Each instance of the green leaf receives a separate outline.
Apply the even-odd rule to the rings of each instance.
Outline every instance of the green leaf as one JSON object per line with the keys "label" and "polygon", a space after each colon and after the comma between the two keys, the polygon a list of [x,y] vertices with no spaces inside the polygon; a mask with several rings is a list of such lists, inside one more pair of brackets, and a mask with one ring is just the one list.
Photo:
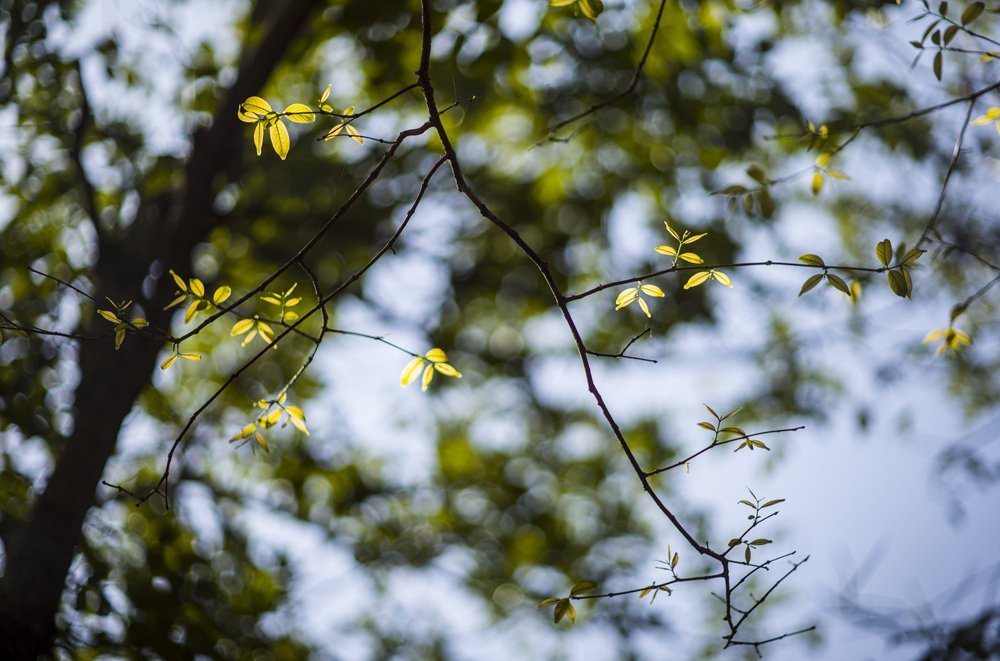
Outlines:
{"label": "green leaf", "polygon": [[943,42],[947,47],[950,43],[956,35],[959,29],[958,26],[951,25],[944,32]]}
{"label": "green leaf", "polygon": [[551,597],[545,599],[537,604],[536,608],[540,608],[549,606],[557,603],[562,599],[555,597]]}
{"label": "green leaf", "polygon": [[716,431],[716,427],[712,424],[708,422],[704,421],[698,423],[698,426],[707,430],[712,431]]}
{"label": "green leaf", "polygon": [[901,263],[903,266],[907,266],[911,265],[917,261],[920,257],[920,256],[926,252],[925,250],[914,248],[907,252],[902,258]]}
{"label": "green leaf", "polygon": [[563,598],[558,601],[555,607],[554,614],[554,622],[557,623],[562,620],[564,616],[568,616],[571,622],[575,622],[576,616],[575,610],[569,598]]}
{"label": "green leaf", "polygon": [[817,255],[809,253],[811,254],[805,254],[799,257],[799,261],[803,262],[804,264],[821,267],[825,267],[825,263],[823,259]]}
{"label": "green leaf", "polygon": [[912,294],[913,286],[911,276],[908,269],[904,268],[901,271],[903,278],[905,286],[905,295],[910,298]]}
{"label": "green leaf", "polygon": [[906,297],[908,292],[907,291],[906,279],[900,270],[892,270],[887,273],[889,286],[892,292],[898,296],[902,297]]}
{"label": "green leaf", "polygon": [[583,581],[573,586],[570,592],[571,597],[575,597],[592,591],[597,588],[597,583],[590,581]]}
{"label": "green leaf", "polygon": [[834,274],[827,274],[826,277],[829,283],[838,290],[849,296],[851,295],[851,290],[847,283],[840,277]]}
{"label": "green leaf", "polygon": [[763,538],[759,539],[755,539],[749,543],[754,546],[759,546],[766,545],[772,543],[772,540]]}
{"label": "green leaf", "polygon": [[800,296],[809,291],[818,285],[823,279],[823,273],[818,273],[820,274],[815,274],[807,279],[803,284],[800,290],[799,295]]}
{"label": "green leaf", "polygon": [[[936,78],[940,81],[942,77],[943,53],[939,50],[935,55],[933,61],[933,71]],[[936,35],[940,33],[935,33]]]}
{"label": "green leaf", "polygon": [[761,504],[761,509],[773,506],[785,501],[784,497],[779,499],[776,499],[768,501],[762,505]]}
{"label": "green leaf", "polygon": [[745,556],[745,562],[749,563],[751,559],[751,546],[747,545],[745,548],[744,558]]}
{"label": "green leaf", "polygon": [[965,25],[973,21],[981,15],[985,8],[985,4],[982,2],[974,2],[965,8],[965,9],[961,15],[960,20],[961,24]]}
{"label": "green leaf", "polygon": [[715,418],[719,419],[719,417],[717,413],[708,405],[703,403],[703,405]]}
{"label": "green leaf", "polygon": [[754,163],[747,167],[746,172],[750,177],[762,185],[766,185],[768,182],[768,178],[765,170],[761,165]]}
{"label": "green leaf", "polygon": [[889,239],[885,239],[876,245],[876,256],[877,258],[883,266],[889,266],[893,253],[891,241]]}
{"label": "green leaf", "polygon": [[731,548],[735,546],[740,544],[740,539],[736,538],[729,539],[728,546]]}
{"label": "green leaf", "polygon": [[757,201],[762,214],[766,219],[770,219],[773,217],[775,210],[775,204],[771,195],[767,189],[763,189],[757,192]]}
{"label": "green leaf", "polygon": [[718,191],[717,194],[721,194],[726,196],[737,197],[741,196],[748,192],[748,190],[745,186],[737,184],[732,184],[726,186]]}

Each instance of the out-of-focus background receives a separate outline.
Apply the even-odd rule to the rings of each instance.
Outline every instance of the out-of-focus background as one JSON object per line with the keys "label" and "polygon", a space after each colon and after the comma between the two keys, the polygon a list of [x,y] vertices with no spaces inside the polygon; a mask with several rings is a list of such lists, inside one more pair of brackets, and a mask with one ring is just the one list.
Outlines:
{"label": "out-of-focus background", "polygon": [[[649,319],[634,305],[615,312],[616,287],[572,304],[589,348],[614,355],[639,334],[624,358],[592,357],[597,383],[645,466],[665,465],[710,443],[703,403],[725,412],[743,406],[734,422],[749,431],[805,427],[764,437],[771,452],[718,448],[655,481],[666,502],[714,548],[743,531],[748,492],[786,502],[760,532],[774,543],[756,553],[810,558],[771,595],[742,637],[759,641],[816,624],[816,631],[760,647],[773,659],[984,659],[1000,650],[997,479],[1000,475],[996,302],[998,140],[989,115],[996,92],[885,126],[856,127],[969,95],[997,81],[995,13],[919,3],[667,1],[636,92],[551,135],[545,128],[626,87],[649,39],[659,1],[609,0],[597,21],[541,0],[435,1],[431,75],[448,124],[471,185],[546,259],[569,292],[667,267],[656,246],[671,242],[663,224],[709,234],[692,247],[709,263],[785,261],[816,252],[830,264],[877,266],[874,245],[885,238],[912,248],[933,219],[910,301],[892,294],[883,275],[860,275],[856,302],[825,284],[798,297],[806,269],[775,266],[728,268],[732,289],[713,281],[685,291],[685,275],[659,276]],[[703,567],[647,499],[588,392],[575,346],[535,267],[460,196],[446,168],[438,171],[399,245],[329,307],[333,328],[383,338],[418,354],[440,346],[464,377],[399,387],[408,355],[370,337],[331,334],[287,397],[305,411],[308,437],[289,426],[268,431],[269,452],[227,443],[296,372],[312,345],[293,336],[239,378],[198,418],[172,476],[173,510],[154,497],[140,507],[112,488],[67,477],[89,509],[60,600],[53,650],[61,658],[757,658],[753,646],[723,650],[719,586],[696,582],[644,601],[630,596],[578,604],[578,621],[555,624],[535,603],[588,579],[613,592],[664,580],[668,543],[684,573]],[[237,123],[230,88],[266,98],[276,108],[317,101],[329,83],[332,108],[366,108],[413,81],[420,56],[419,3],[401,0],[362,3],[112,0],[14,2],[0,2],[4,55],[0,93],[0,529],[5,590],[31,558],[25,539],[59,523],[59,459],[75,446],[108,482],[141,493],[157,483],[171,442],[190,416],[262,343],[241,348],[225,318],[182,345],[205,359],[157,367],[173,350],[130,335],[117,353],[110,336],[84,340],[10,330],[17,324],[77,335],[111,330],[94,312],[111,293],[181,333],[194,326],[160,311],[175,286],[167,270],[245,293],[294,254],[372,169],[396,133],[425,121],[420,91],[412,90],[354,124],[366,140],[318,140],[334,123],[293,124],[288,160],[253,150],[251,125]],[[330,289],[366,262],[397,226],[440,150],[428,133],[405,142],[380,178],[310,255],[309,266]],[[962,301],[971,301],[954,323],[974,344],[939,356],[921,341]],[[316,302],[307,272],[293,267],[270,287],[280,293],[296,285],[302,311]],[[745,171],[754,162],[766,172],[769,201],[716,194],[727,186],[760,187]],[[818,195],[812,189],[817,155],[851,141],[834,155]],[[275,313],[255,299],[240,314]]]}

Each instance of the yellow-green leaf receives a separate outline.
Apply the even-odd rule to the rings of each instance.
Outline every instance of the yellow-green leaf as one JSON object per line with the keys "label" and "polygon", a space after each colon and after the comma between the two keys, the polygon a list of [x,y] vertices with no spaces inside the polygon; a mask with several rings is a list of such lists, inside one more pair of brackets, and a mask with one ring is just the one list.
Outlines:
{"label": "yellow-green leaf", "polygon": [[269,135],[273,148],[282,160],[286,159],[290,146],[290,139],[287,129],[283,123],[278,121],[269,128]]}
{"label": "yellow-green leaf", "polygon": [[231,296],[231,287],[223,285],[217,288],[213,295],[213,301],[215,305],[219,306]]}
{"label": "yellow-green leaf", "polygon": [[139,328],[143,328],[149,326],[149,322],[143,318],[135,318],[131,323],[134,327]]}
{"label": "yellow-green leaf", "polygon": [[178,354],[174,354],[170,355],[167,359],[162,362],[160,366],[161,370],[166,370],[176,361]]}
{"label": "yellow-green leaf", "polygon": [[330,140],[334,138],[339,135],[346,125],[345,123],[340,123],[336,125],[320,139],[324,140]]}
{"label": "yellow-green leaf", "polygon": [[893,254],[892,245],[890,239],[885,239],[876,245],[876,256],[883,266],[888,266],[892,258]]}
{"label": "yellow-green leaf", "polygon": [[616,299],[616,309],[619,309],[629,304],[637,297],[638,291],[638,287],[630,287],[620,293]]}
{"label": "yellow-green leaf", "polygon": [[186,285],[183,279],[179,276],[171,269],[169,272],[181,292],[187,292],[188,290]]}
{"label": "yellow-green leaf", "polygon": [[679,254],[679,258],[690,263],[699,264],[703,264],[703,259],[699,255],[689,252]]}
{"label": "yellow-green leaf", "polygon": [[602,0],[579,0],[580,10],[587,18],[593,21],[604,11],[604,6]]}
{"label": "yellow-green leaf", "polygon": [[360,144],[363,144],[364,141],[360,134],[358,130],[351,125],[347,123],[344,127],[349,136]]}
{"label": "yellow-green leaf", "polygon": [[815,274],[808,278],[803,284],[798,295],[801,296],[812,289],[821,282],[823,278],[823,274],[819,273],[820,274]]}
{"label": "yellow-green leaf", "polygon": [[185,313],[184,319],[184,323],[188,323],[195,317],[199,310],[202,303],[202,300],[194,300],[188,307]]}
{"label": "yellow-green leaf", "polygon": [[319,103],[322,104],[326,102],[330,95],[332,88],[332,83],[327,86],[320,99],[319,98]]}
{"label": "yellow-green leaf", "polygon": [[202,355],[198,353],[180,353],[179,356],[187,360],[195,361],[199,361],[202,359]]}
{"label": "yellow-green leaf", "polygon": [[674,238],[679,241],[681,240],[680,235],[671,227],[667,221],[664,221],[664,224],[669,234]]}
{"label": "yellow-green leaf", "polygon": [[268,102],[262,98],[257,96],[251,96],[243,102],[242,107],[246,112],[258,115],[264,115],[272,111],[272,109]]}
{"label": "yellow-green leaf", "polygon": [[245,333],[251,329],[254,324],[254,320],[250,319],[242,319],[234,324],[231,331],[231,337]]}
{"label": "yellow-green leaf", "polygon": [[98,314],[106,320],[112,323],[122,323],[120,319],[113,313],[107,310],[98,310]]}
{"label": "yellow-green leaf", "polygon": [[434,369],[439,372],[446,376],[460,378],[462,378],[462,374],[456,369],[448,363],[434,363]]}
{"label": "yellow-green leaf", "polygon": [[256,429],[256,423],[249,423],[242,428],[238,433],[231,437],[230,442],[232,442],[243,439],[247,438],[253,434]]}
{"label": "yellow-green leaf", "polygon": [[196,296],[200,297],[204,297],[205,292],[205,288],[203,283],[197,278],[192,278],[189,280],[190,288],[191,292]]}
{"label": "yellow-green leaf", "polygon": [[263,139],[264,133],[264,122],[257,122],[254,128],[253,140],[257,156],[260,156],[262,152]]}
{"label": "yellow-green leaf", "polygon": [[269,452],[269,447],[265,438],[259,431],[254,433],[255,439],[260,446],[266,451],[264,452]]}
{"label": "yellow-green leaf", "polygon": [[813,176],[812,181],[811,188],[813,195],[818,195],[822,188],[824,181],[823,173],[817,172]]}
{"label": "yellow-green leaf", "polygon": [[666,295],[664,293],[658,286],[649,284],[645,284],[640,287],[642,292],[648,295],[656,297],[662,297]]}
{"label": "yellow-green leaf", "polygon": [[431,365],[428,365],[424,370],[423,374],[422,383],[422,391],[426,391],[428,388],[433,378],[435,371]]}
{"label": "yellow-green leaf", "polygon": [[269,343],[273,342],[274,338],[274,331],[269,325],[261,321],[257,321],[257,330],[263,338]]}
{"label": "yellow-green leaf", "polygon": [[295,417],[289,417],[289,420],[295,428],[306,435],[310,435],[310,434],[303,420],[299,419]]}
{"label": "yellow-green leaf", "polygon": [[284,113],[290,121],[301,123],[312,123],[315,119],[315,115],[310,107],[301,103],[293,103],[285,108]]}
{"label": "yellow-green leaf", "polygon": [[271,427],[278,423],[283,415],[282,409],[278,408],[273,410],[265,417],[262,420],[266,427]]}
{"label": "yellow-green leaf", "polygon": [[684,285],[684,289],[689,289],[704,283],[711,276],[711,272],[706,271],[696,273],[690,277],[686,284]]}
{"label": "yellow-green leaf", "polygon": [[164,310],[166,310],[176,306],[184,302],[187,298],[187,294],[181,294],[175,298],[171,303],[164,307]]}
{"label": "yellow-green leaf", "polygon": [[731,281],[729,277],[724,273],[716,271],[712,271],[712,274],[715,279],[722,284],[730,288],[733,286]]}
{"label": "yellow-green leaf", "polygon": [[433,348],[424,356],[429,360],[433,362],[444,362],[447,360],[447,356],[443,350],[439,348]]}
{"label": "yellow-green leaf", "polygon": [[677,252],[675,248],[668,246],[665,245],[661,246],[655,247],[655,251],[661,254],[672,256],[676,256]]}
{"label": "yellow-green leaf", "polygon": [[404,387],[409,385],[416,377],[424,363],[424,359],[421,357],[416,357],[405,366],[401,376],[401,383]]}

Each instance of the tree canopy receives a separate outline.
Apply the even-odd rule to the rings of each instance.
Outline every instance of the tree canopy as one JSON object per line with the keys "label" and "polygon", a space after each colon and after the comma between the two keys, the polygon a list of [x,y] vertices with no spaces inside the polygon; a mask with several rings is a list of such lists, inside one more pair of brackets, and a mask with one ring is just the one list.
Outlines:
{"label": "tree canopy", "polygon": [[[1000,398],[995,285],[1000,279],[996,157],[1000,127],[997,9],[985,3],[681,0],[433,0],[127,3],[0,0],[4,40],[0,133],[0,657],[246,657],[453,658],[462,626],[516,632],[482,653],[521,648],[548,658],[597,636],[623,657],[644,658],[682,635],[701,656],[747,656],[823,638],[822,619],[782,605],[805,561],[833,550],[793,547],[776,519],[795,499],[753,487],[754,471],[781,463],[807,427],[819,427],[823,444],[841,433],[905,436],[923,404],[904,393],[929,381],[946,394],[934,405],[973,426],[995,415]],[[1000,651],[996,598],[968,618],[920,629],[853,601],[850,610],[935,657]],[[1000,474],[986,444],[942,441],[939,469],[988,488]],[[698,483],[737,508],[725,516],[691,494]],[[714,478],[735,464],[746,477],[735,483]],[[324,585],[320,562],[344,568]],[[309,605],[330,601],[323,619]]]}

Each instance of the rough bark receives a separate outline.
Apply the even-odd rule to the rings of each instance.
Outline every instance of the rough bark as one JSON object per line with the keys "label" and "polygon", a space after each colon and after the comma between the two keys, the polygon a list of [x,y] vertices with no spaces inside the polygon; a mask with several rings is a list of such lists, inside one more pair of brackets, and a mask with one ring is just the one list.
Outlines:
{"label": "rough bark", "polygon": [[[140,394],[150,383],[160,345],[131,337],[118,353],[110,342],[85,342],[80,345],[79,363],[81,378],[75,394],[75,424],[43,492],[38,497],[27,521],[4,539],[7,555],[5,574],[0,581],[0,659],[32,659],[49,655],[56,632],[56,615],[87,512],[95,504],[106,463],[115,451],[120,429]],[[279,3],[261,3],[268,11],[253,11],[263,35],[244,50],[237,79],[222,99],[211,127],[195,136],[192,153],[185,166],[184,186],[168,199],[145,200],[130,231],[124,235],[99,239],[100,258],[94,273],[95,298],[133,299],[154,261],[180,268],[190,263],[191,251],[218,221],[211,208],[221,174],[232,175],[239,158],[242,135],[235,110],[240,101],[260,90],[307,21],[311,11],[323,4],[317,0],[296,0]],[[172,288],[169,280],[144,307],[151,323],[165,325],[170,319],[161,309]],[[106,332],[106,322],[96,318],[84,332]]]}

